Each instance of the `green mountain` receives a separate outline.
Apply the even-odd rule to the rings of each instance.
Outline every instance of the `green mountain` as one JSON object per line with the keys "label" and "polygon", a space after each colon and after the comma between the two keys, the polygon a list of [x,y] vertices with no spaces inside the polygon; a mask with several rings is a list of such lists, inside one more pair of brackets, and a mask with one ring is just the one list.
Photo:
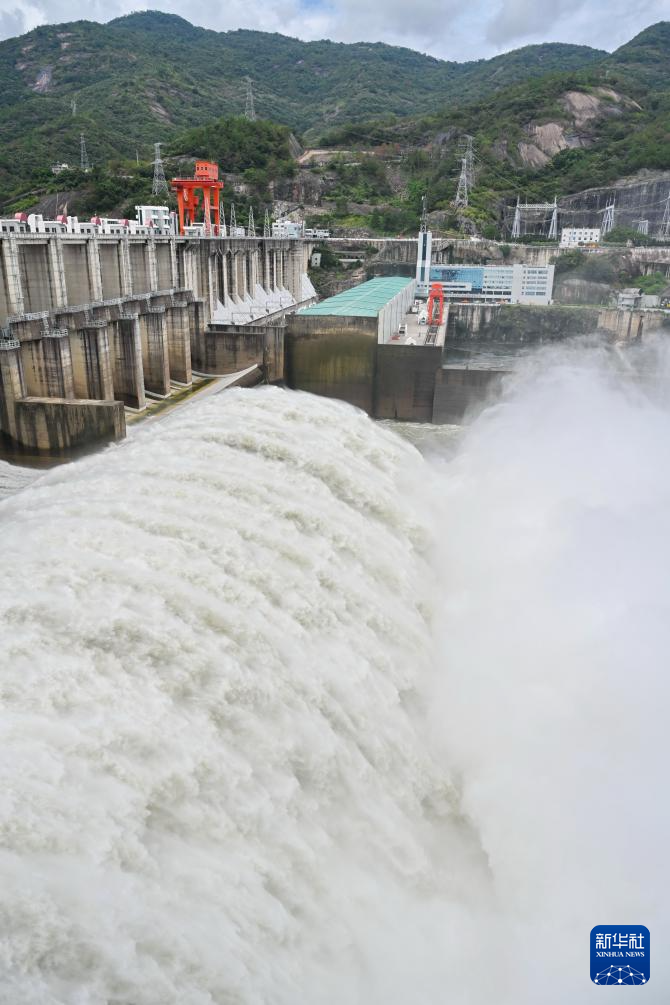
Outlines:
{"label": "green mountain", "polygon": [[[416,220],[421,192],[428,191],[431,209],[445,212],[448,226],[456,226],[456,215],[493,235],[498,223],[501,202],[521,194],[526,202],[542,202],[597,186],[606,186],[642,170],[670,171],[670,22],[661,22],[647,29],[614,53],[579,70],[530,79],[463,105],[446,107],[434,114],[349,124],[322,133],[320,146],[390,150],[401,151],[403,159],[395,198],[379,200],[386,207],[375,215],[377,230],[394,233]],[[457,215],[452,208],[463,152],[458,140],[467,134],[474,138],[476,181],[467,211]],[[334,193],[340,204],[363,201],[365,164],[352,168],[336,163],[333,169],[340,175]],[[658,192],[654,196],[657,214],[663,211]]]}
{"label": "green mountain", "polygon": [[608,54],[583,46],[553,44],[530,46],[492,59],[463,64],[442,61],[400,47],[362,43],[305,42],[275,34],[242,30],[220,33],[201,29],[176,16],[151,11],[133,14],[105,25],[84,21],[38,28],[28,34],[0,42],[0,202],[46,180],[51,161],[79,162],[79,133],[85,133],[88,152],[93,163],[131,157],[149,159],[151,144],[221,117],[239,115],[244,111],[245,77],[252,79],[257,111],[260,117],[282,123],[310,140],[325,127],[382,116],[415,115],[418,109],[430,112],[495,93],[511,84],[567,69],[578,69],[600,61]]}

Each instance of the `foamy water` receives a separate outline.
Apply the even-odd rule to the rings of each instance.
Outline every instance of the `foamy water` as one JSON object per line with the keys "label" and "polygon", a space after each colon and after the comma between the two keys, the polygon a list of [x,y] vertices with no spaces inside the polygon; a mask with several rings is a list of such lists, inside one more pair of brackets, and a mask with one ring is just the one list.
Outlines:
{"label": "foamy water", "polygon": [[595,923],[645,923],[656,947],[647,999],[665,1002],[670,982],[662,948],[668,934],[665,797],[670,476],[665,466],[670,418],[663,409],[631,396],[583,359],[520,385],[505,406],[484,415],[463,438],[455,457],[422,456],[412,445],[343,404],[272,389],[228,392],[177,412],[120,446],[51,473],[0,504],[3,551],[0,592],[3,615],[0,820],[0,1002],[30,1005],[344,1004],[589,1002],[588,932]]}
{"label": "foamy water", "polygon": [[0,460],[0,500],[5,498],[24,488],[40,476],[41,472],[40,470],[10,464],[4,461]]}

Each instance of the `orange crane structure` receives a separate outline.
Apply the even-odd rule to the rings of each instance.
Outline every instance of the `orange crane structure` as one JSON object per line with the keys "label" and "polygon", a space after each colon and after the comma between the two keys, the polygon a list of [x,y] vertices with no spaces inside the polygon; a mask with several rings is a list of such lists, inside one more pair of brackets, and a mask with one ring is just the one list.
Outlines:
{"label": "orange crane structure", "polygon": [[185,235],[185,227],[196,224],[196,213],[202,197],[204,230],[207,236],[218,236],[221,232],[220,209],[220,193],[225,183],[219,179],[219,169],[216,163],[204,161],[196,161],[195,170],[195,177],[191,179],[173,178],[170,184],[177,197],[178,207],[179,231],[180,235]]}
{"label": "orange crane structure", "polygon": [[440,283],[433,283],[430,287],[427,308],[427,322],[428,326],[435,325],[439,326],[443,323],[444,317],[444,305],[445,307],[443,287]]}

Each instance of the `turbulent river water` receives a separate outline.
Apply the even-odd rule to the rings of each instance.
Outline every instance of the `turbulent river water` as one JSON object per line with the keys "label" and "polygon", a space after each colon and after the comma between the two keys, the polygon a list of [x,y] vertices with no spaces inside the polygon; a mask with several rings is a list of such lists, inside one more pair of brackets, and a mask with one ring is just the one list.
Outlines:
{"label": "turbulent river water", "polygon": [[418,446],[343,404],[271,388],[232,392],[187,406],[118,447],[36,477],[0,502],[2,640],[0,686],[0,1001],[5,1005],[454,1005],[580,1005],[600,993],[588,981],[588,936],[594,924],[644,924],[652,934],[652,980],[643,993],[649,1002],[667,1002],[670,991],[667,760],[670,531],[670,411],[632,384],[619,381],[604,352],[579,350],[532,367],[464,433],[407,431]]}

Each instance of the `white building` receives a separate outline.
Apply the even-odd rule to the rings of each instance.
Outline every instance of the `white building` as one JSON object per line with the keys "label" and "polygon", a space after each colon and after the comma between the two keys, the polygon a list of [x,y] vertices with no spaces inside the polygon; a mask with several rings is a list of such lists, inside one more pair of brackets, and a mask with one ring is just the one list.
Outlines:
{"label": "white building", "polygon": [[428,291],[429,276],[431,269],[432,243],[432,234],[429,230],[424,230],[419,233],[418,242],[417,264],[416,273],[416,295],[420,297],[428,297],[429,289]]}
{"label": "white building", "polygon": [[[549,305],[552,300],[554,273],[554,266],[539,267],[522,264],[500,266],[438,265],[430,267],[429,283],[438,283],[442,286],[446,300],[454,302],[493,304],[502,303],[538,305]],[[417,281],[417,293],[420,288]]]}
{"label": "white building", "polygon": [[561,248],[575,248],[597,244],[601,241],[601,228],[583,228],[571,227],[562,229],[560,245]]}
{"label": "white building", "polygon": [[641,307],[642,291],[640,288],[625,288],[618,293],[617,302],[618,309],[635,309]]}
{"label": "white building", "polygon": [[173,215],[168,206],[135,205],[137,222],[142,226],[151,226],[168,230],[173,230]]}
{"label": "white building", "polygon": [[303,238],[304,234],[304,222],[297,223],[286,219],[272,222],[272,238],[297,239]]}

